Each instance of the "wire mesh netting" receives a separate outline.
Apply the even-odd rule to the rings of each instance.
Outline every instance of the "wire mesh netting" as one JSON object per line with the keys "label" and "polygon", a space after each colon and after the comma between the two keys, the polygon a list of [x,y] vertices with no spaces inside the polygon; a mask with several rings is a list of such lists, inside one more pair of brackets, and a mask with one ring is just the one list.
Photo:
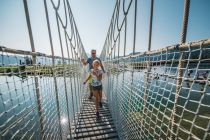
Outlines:
{"label": "wire mesh netting", "polygon": [[[77,124],[77,112],[80,112],[82,95],[86,92],[80,81],[84,79],[85,73],[86,73],[81,65],[80,58],[87,58],[86,54],[84,50],[68,0],[50,1],[39,1],[31,7],[33,3],[26,0],[20,1],[25,15],[30,43],[27,47],[31,48],[31,51],[17,50],[17,46],[0,46],[0,128],[0,139],[50,139],[67,139],[67,135],[71,136],[72,126]],[[38,19],[34,12],[38,12],[38,9],[41,14]],[[36,20],[43,20],[42,25],[40,27]],[[49,46],[46,53],[39,53],[38,51],[44,52],[42,51]],[[39,9],[33,8],[40,5]],[[39,35],[38,40],[36,37],[37,33]],[[51,55],[47,54],[51,51]]]}
{"label": "wire mesh netting", "polygon": [[[81,86],[81,78],[84,78],[85,73],[81,67],[81,63],[72,59],[65,59],[65,66],[61,62],[62,58],[57,57],[55,66],[52,65],[52,57],[50,56],[40,55],[36,57],[36,64],[32,65],[32,56],[27,53],[23,54],[8,53],[6,48],[1,48],[0,65],[1,63],[0,72],[0,121],[1,139],[41,139],[41,137],[48,139],[59,139],[67,137],[70,133],[70,128],[75,119],[76,112],[80,112],[81,100],[84,90]],[[69,114],[70,118],[67,118]]]}
{"label": "wire mesh netting", "polygon": [[[162,49],[151,51],[151,44],[155,42],[152,46],[156,47],[162,43],[167,42],[166,36],[171,35],[171,32],[163,32],[168,26],[168,20],[164,22],[166,27],[162,27],[153,31],[153,7],[157,8],[158,3],[154,0],[150,0],[147,6],[150,12],[146,15],[142,9],[143,14],[138,10],[140,1],[136,0],[127,1],[121,0],[117,0],[100,58],[102,59],[107,71],[104,81],[104,92],[107,97],[112,116],[114,118],[118,133],[121,139],[206,139],[210,139],[210,73],[210,40],[206,39],[189,43],[186,43],[186,39],[190,6],[190,0],[183,1],[183,21],[182,26],[181,37],[181,42],[176,45],[170,45]],[[137,38],[141,31],[137,30],[139,18],[140,16],[149,18],[148,27],[148,32]],[[148,47],[142,39],[148,33]],[[154,20],[162,20],[162,17],[155,17]],[[162,30],[153,38],[152,37],[158,30]],[[169,6],[169,11],[165,10],[166,13],[173,9]],[[174,24],[182,23],[177,20]],[[154,15],[159,12],[155,9]],[[177,36],[173,36],[173,39],[176,40]],[[155,27],[159,25],[156,21]],[[140,8],[146,9],[142,5]],[[165,37],[161,37],[163,33]],[[201,11],[204,13],[207,11]]]}
{"label": "wire mesh netting", "polygon": [[[108,69],[107,76],[104,82],[105,84],[105,92],[109,101],[109,105],[113,115],[118,132],[121,138],[126,139],[147,139],[145,138],[154,139],[170,139],[171,134],[172,135],[180,139],[210,139],[209,127],[210,125],[210,101],[210,82],[209,73],[210,69],[209,67],[210,59],[208,54],[210,51],[209,45],[204,47],[201,41],[199,47],[195,48],[189,46],[182,49],[183,56],[182,60],[183,66],[181,70],[183,73],[180,91],[179,95],[176,94],[178,69],[178,64],[181,57],[180,48],[174,45],[174,49],[133,56],[118,58],[108,61],[104,61],[105,65]],[[149,62],[149,70],[147,68]]]}

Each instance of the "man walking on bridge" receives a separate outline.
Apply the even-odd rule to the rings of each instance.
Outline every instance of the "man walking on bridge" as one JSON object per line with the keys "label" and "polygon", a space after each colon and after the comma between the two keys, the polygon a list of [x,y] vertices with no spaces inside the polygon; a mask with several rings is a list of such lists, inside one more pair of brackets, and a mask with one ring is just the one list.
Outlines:
{"label": "man walking on bridge", "polygon": [[[94,50],[91,50],[91,57],[86,60],[82,59],[81,62],[82,60],[83,65],[85,65],[89,64],[89,72],[92,68],[93,70],[93,62],[94,60],[98,60],[100,63],[101,68],[105,74],[105,71],[100,59],[101,58],[96,57],[96,50],[92,49]],[[89,99],[91,99],[93,95],[91,83],[89,81],[89,85],[90,93]],[[101,102],[101,99],[100,100]]]}

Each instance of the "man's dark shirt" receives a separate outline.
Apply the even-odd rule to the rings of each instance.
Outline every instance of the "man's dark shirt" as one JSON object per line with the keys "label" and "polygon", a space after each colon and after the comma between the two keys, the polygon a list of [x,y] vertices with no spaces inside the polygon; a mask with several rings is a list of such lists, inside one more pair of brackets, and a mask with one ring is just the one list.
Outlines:
{"label": "man's dark shirt", "polygon": [[91,57],[87,59],[87,63],[89,64],[89,70],[93,69],[93,65],[92,65],[94,60],[98,60],[101,64],[101,62],[100,58],[96,57],[96,58]]}

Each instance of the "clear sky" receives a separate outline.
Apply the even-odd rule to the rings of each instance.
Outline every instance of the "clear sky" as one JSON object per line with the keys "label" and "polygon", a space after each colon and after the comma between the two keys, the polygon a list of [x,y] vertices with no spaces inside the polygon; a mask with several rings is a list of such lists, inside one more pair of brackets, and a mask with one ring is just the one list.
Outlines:
{"label": "clear sky", "polygon": [[[96,49],[99,56],[102,49],[110,22],[116,0],[69,0],[82,41],[86,51],[89,53],[91,49]],[[152,42],[152,49],[162,48],[166,46],[176,44],[180,42],[181,27],[183,10],[183,0],[154,0],[154,16]],[[27,28],[22,0],[0,0],[0,44],[7,47],[25,50],[30,50],[30,46]],[[210,38],[210,0],[191,0],[190,15],[188,32],[187,37],[187,41],[191,41]],[[36,51],[50,54],[50,48],[43,3],[43,0],[28,0],[29,10],[31,18],[32,29],[35,43]],[[150,0],[138,0],[137,27],[137,32],[136,51],[146,51],[148,42],[148,31]],[[53,41],[56,54],[60,56],[60,50],[54,12],[52,7],[48,1],[53,37]],[[133,28],[128,28],[128,48],[132,48],[132,42]],[[129,19],[129,25],[132,24],[134,14],[130,14]],[[60,13],[62,13],[61,9]]]}

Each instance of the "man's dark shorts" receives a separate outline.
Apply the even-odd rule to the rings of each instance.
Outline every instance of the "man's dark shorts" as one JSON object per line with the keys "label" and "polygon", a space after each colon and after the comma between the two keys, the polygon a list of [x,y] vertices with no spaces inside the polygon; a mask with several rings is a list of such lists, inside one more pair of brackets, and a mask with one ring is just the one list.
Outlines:
{"label": "man's dark shorts", "polygon": [[101,91],[102,89],[102,85],[98,86],[92,86],[92,90],[96,90]]}

